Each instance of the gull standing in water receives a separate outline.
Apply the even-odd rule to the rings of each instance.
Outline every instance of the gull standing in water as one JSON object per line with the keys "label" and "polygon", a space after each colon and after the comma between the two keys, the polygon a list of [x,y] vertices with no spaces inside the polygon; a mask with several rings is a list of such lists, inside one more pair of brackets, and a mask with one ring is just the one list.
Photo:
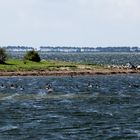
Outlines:
{"label": "gull standing in water", "polygon": [[18,88],[22,91],[25,89],[23,88],[25,87],[21,86]]}
{"label": "gull standing in water", "polygon": [[88,86],[88,88],[92,88],[93,87],[91,83],[89,81]]}

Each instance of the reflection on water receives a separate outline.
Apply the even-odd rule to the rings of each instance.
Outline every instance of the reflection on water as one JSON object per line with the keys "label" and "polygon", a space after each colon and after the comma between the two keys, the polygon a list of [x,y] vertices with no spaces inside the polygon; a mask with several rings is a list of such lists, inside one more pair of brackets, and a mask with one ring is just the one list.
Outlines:
{"label": "reflection on water", "polygon": [[[122,140],[126,139],[139,140],[140,138],[140,79],[139,75],[117,75],[101,76],[91,76],[63,77],[1,77],[0,80],[0,90],[0,139],[4,140],[35,139],[40,140],[53,139],[51,140],[58,139],[70,140],[73,139],[93,139],[97,140],[101,139]],[[47,89],[45,88],[47,84],[51,84],[53,91],[52,93],[48,93]],[[13,84],[15,88],[11,88],[11,84]]]}

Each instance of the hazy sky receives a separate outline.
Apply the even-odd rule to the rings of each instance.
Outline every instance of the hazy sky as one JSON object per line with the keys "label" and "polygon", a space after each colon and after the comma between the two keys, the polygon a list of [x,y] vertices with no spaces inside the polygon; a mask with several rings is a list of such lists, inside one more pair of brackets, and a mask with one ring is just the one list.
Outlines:
{"label": "hazy sky", "polygon": [[90,46],[88,47],[97,46],[116,46],[129,45],[131,46],[136,45],[140,45],[140,0],[0,0],[0,45],[24,45],[33,46],[37,47],[43,45],[49,45],[58,46],[56,45],[65,46]]}

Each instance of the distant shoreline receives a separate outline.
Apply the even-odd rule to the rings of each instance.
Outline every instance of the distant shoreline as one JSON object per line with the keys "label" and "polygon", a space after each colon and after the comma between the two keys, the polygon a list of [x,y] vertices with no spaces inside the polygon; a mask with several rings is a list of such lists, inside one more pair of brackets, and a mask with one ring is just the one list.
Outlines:
{"label": "distant shoreline", "polygon": [[0,76],[2,77],[3,76],[73,76],[88,75],[105,75],[120,74],[140,74],[140,70],[130,70],[132,69],[125,70],[113,69],[111,70],[103,70],[99,71],[93,70],[87,70],[83,71],[85,70],[79,71],[81,70],[77,71],[24,71],[8,72],[0,72]]}

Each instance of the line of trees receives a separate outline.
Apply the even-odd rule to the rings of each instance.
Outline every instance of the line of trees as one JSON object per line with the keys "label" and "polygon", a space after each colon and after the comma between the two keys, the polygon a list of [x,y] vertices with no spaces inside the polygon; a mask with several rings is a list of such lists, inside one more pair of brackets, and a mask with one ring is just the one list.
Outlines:
{"label": "line of trees", "polygon": [[[24,62],[27,60],[36,62],[40,62],[41,60],[40,56],[39,56],[38,52],[34,51],[36,50],[30,50],[32,51],[28,51],[25,55],[24,58]],[[8,58],[6,52],[4,48],[0,48],[0,64],[5,64],[5,62],[7,59]]]}

